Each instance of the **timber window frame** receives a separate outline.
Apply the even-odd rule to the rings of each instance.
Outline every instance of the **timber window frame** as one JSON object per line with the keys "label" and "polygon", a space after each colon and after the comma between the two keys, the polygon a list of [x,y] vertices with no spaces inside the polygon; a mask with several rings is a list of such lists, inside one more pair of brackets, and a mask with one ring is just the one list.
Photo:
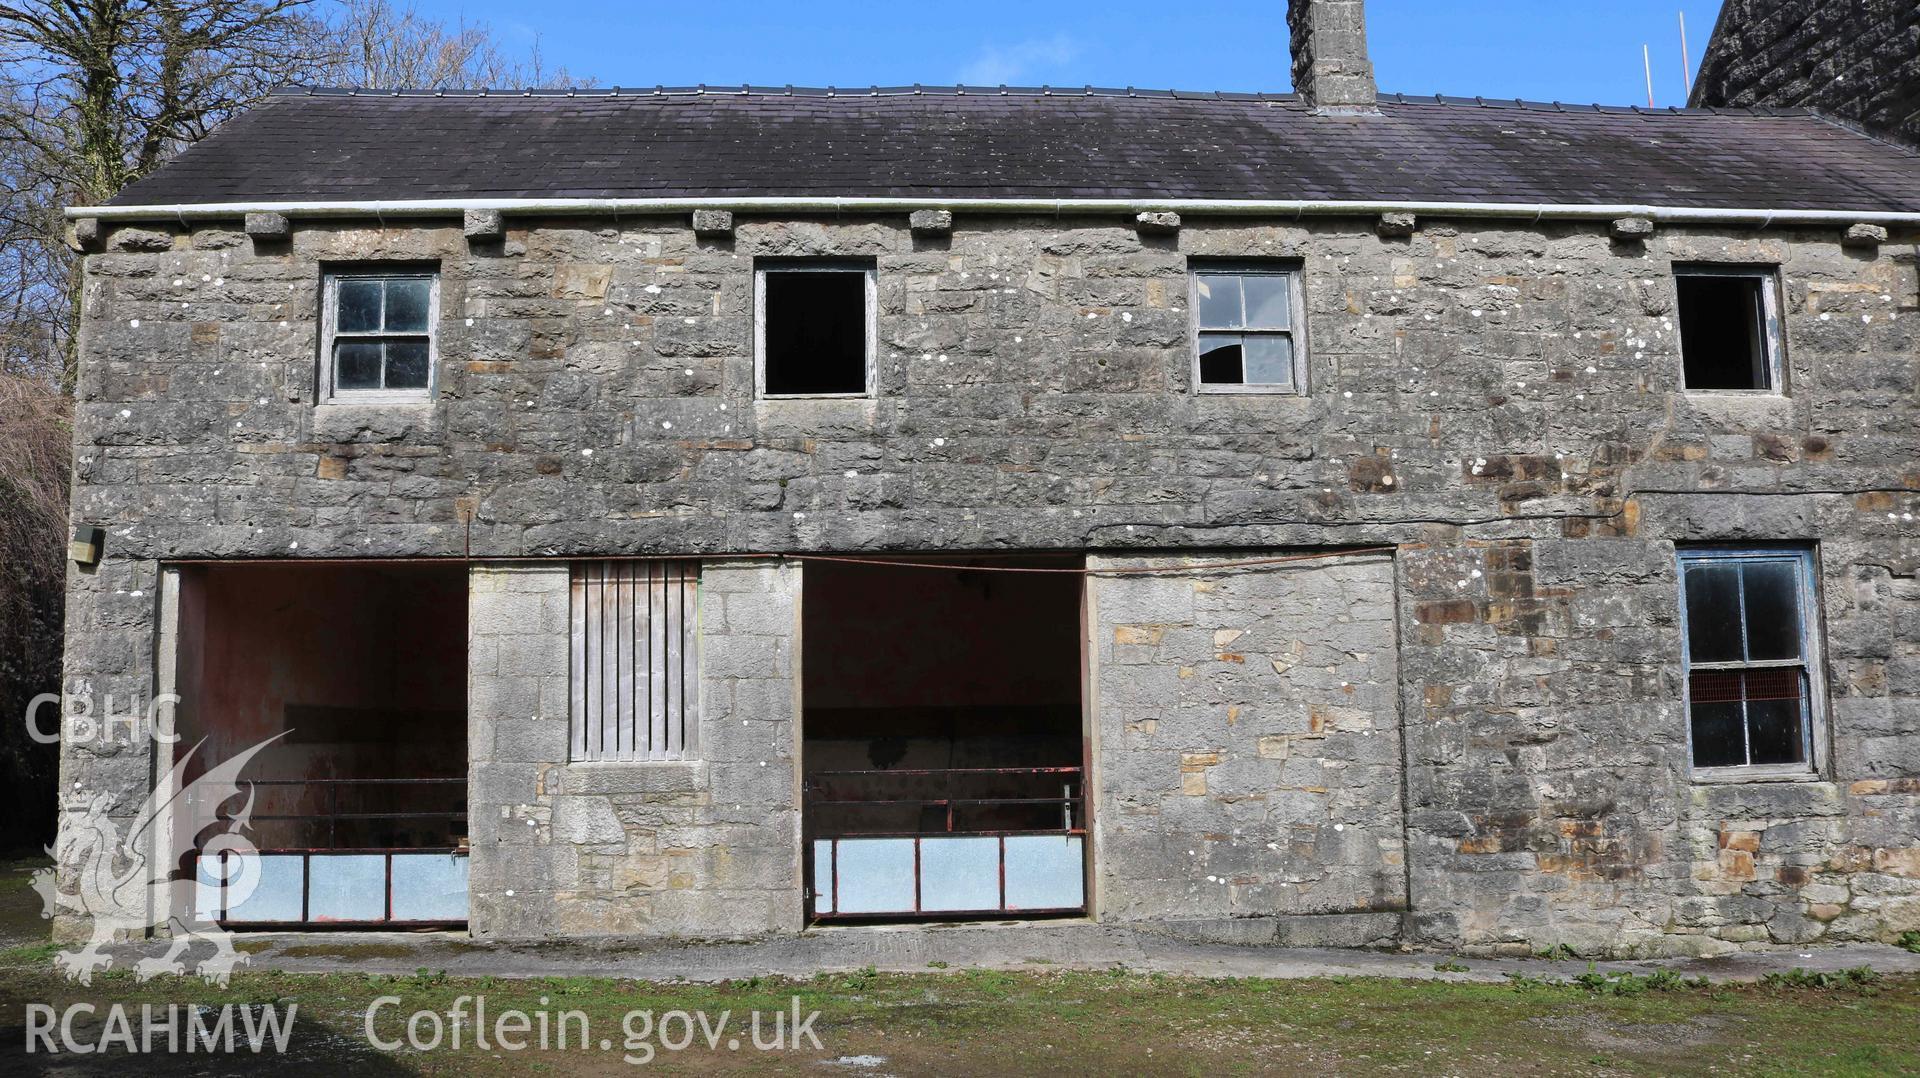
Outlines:
{"label": "timber window frame", "polygon": [[577,763],[663,761],[698,760],[701,711],[700,606],[700,561],[692,559],[620,559],[573,562],[569,572],[569,761]]}
{"label": "timber window frame", "polygon": [[[1778,266],[1767,264],[1678,262],[1673,265],[1677,345],[1681,355],[1681,384],[1689,394],[1786,395],[1785,347]],[[1737,343],[1744,337],[1745,361],[1728,364],[1725,337]],[[1745,369],[1744,377],[1729,375],[1736,367]],[[1737,327],[1724,320],[1739,318]]]}
{"label": "timber window frame", "polygon": [[[437,265],[357,265],[323,267],[318,399],[324,403],[355,404],[415,404],[431,402],[437,392],[439,357],[440,274]],[[369,323],[364,299],[377,296]]]}
{"label": "timber window frame", "polygon": [[[1308,354],[1302,264],[1288,261],[1195,261],[1189,264],[1191,380],[1195,393],[1255,393],[1305,396]],[[1248,381],[1250,344],[1267,353],[1262,364],[1265,381]],[[1250,298],[1247,283],[1260,281],[1262,295]],[[1237,346],[1237,355],[1229,357],[1224,352]],[[1272,377],[1284,370],[1285,381]]]}
{"label": "timber window frame", "polygon": [[[867,399],[876,396],[877,336],[877,287],[876,264],[872,259],[785,258],[756,260],[754,268],[754,345],[756,398],[770,400],[841,399]],[[796,361],[790,350],[802,346],[791,340],[784,326],[769,324],[795,315],[783,307],[782,286],[798,283],[797,278],[808,275],[857,277],[861,281],[859,324],[862,340],[858,361],[861,375],[860,388],[783,388],[797,381],[806,382],[805,374],[776,369]]]}
{"label": "timber window frame", "polygon": [[[1828,722],[1816,556],[1812,546],[1684,546],[1677,549],[1683,695],[1689,762],[1694,781],[1713,782],[1818,778],[1825,771]],[[1788,712],[1788,702],[1797,702],[1797,713]]]}

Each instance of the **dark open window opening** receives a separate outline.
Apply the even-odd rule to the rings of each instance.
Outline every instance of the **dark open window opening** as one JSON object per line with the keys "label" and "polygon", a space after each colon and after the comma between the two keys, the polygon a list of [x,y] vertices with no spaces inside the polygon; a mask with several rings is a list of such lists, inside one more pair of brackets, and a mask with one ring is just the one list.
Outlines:
{"label": "dark open window opening", "polygon": [[[1083,780],[1081,577],[1078,573],[999,573],[980,571],[985,565],[1078,569],[1079,558],[1037,557],[953,558],[951,569],[809,562],[803,582],[803,766],[812,912],[819,916],[991,916],[1002,913],[1077,912],[1085,906],[1081,885],[1086,817]],[[1049,857],[1046,888],[1025,889],[1022,841]],[[978,864],[972,880],[987,887],[971,891],[942,874],[952,864]],[[875,870],[873,857],[898,853],[897,870]],[[839,841],[838,908],[832,843]],[[875,891],[899,896],[891,907]],[[994,872],[1006,877],[995,891]]]}
{"label": "dark open window opening", "polygon": [[868,391],[868,271],[858,267],[805,269],[770,266],[763,273],[762,345],[763,385],[765,395],[861,395]]}
{"label": "dark open window opening", "polygon": [[1694,766],[1700,768],[1811,764],[1814,708],[1809,615],[1805,598],[1811,591],[1811,555],[1800,551],[1763,552],[1692,551],[1682,553],[1688,694]]}
{"label": "dark open window opening", "polygon": [[[197,801],[176,820],[183,850],[214,849],[250,789],[252,801],[247,837],[260,854],[259,886],[250,895],[228,894],[222,919],[245,928],[280,924],[383,925],[460,923],[466,919],[464,858],[467,844],[466,572],[458,565],[273,563],[181,566],[174,673],[177,694],[175,759],[187,758],[186,783],[266,742],[241,771],[241,794],[224,801]],[[220,909],[220,888],[202,900]],[[203,884],[218,874],[201,868]]]}
{"label": "dark open window opening", "polygon": [[1777,345],[1767,309],[1772,278],[1768,272],[1692,267],[1675,269],[1685,387],[1690,390],[1768,390],[1774,388]]}

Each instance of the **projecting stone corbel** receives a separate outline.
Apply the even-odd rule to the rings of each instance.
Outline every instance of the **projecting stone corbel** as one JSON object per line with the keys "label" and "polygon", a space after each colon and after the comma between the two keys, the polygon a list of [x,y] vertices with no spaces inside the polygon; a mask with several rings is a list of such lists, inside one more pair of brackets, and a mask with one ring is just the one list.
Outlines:
{"label": "projecting stone corbel", "polygon": [[913,210],[909,216],[909,225],[911,233],[922,236],[943,236],[951,234],[953,226],[953,217],[951,211],[938,209]]}
{"label": "projecting stone corbel", "polygon": [[67,233],[66,241],[69,248],[78,253],[89,253],[101,251],[104,245],[105,231],[100,220],[96,218],[82,218],[72,222]]}
{"label": "projecting stone corbel", "polygon": [[1383,239],[1409,237],[1416,231],[1417,219],[1415,214],[1403,212],[1389,212],[1381,215],[1376,223],[1376,234]]}
{"label": "projecting stone corbel", "polygon": [[1144,235],[1169,235],[1177,233],[1181,226],[1181,219],[1178,213],[1167,211],[1150,211],[1139,213],[1135,220],[1136,231]]}
{"label": "projecting stone corbel", "polygon": [[1856,223],[1847,228],[1842,237],[1842,244],[1850,248],[1874,250],[1887,241],[1889,234],[1885,227],[1868,223]]}
{"label": "projecting stone corbel", "polygon": [[696,209],[692,215],[692,228],[697,237],[722,238],[731,237],[734,231],[734,219],[731,211],[714,209]]}
{"label": "projecting stone corbel", "polygon": [[500,210],[466,210],[463,217],[463,233],[470,242],[483,242],[503,239],[505,234],[504,216]]}
{"label": "projecting stone corbel", "polygon": [[1609,235],[1613,241],[1625,243],[1640,243],[1645,241],[1654,233],[1654,223],[1650,218],[1640,217],[1625,217],[1611,221],[1609,227]]}
{"label": "projecting stone corbel", "polygon": [[288,240],[292,233],[292,225],[290,219],[284,214],[265,212],[248,212],[244,218],[244,233],[256,243],[266,242],[270,243]]}

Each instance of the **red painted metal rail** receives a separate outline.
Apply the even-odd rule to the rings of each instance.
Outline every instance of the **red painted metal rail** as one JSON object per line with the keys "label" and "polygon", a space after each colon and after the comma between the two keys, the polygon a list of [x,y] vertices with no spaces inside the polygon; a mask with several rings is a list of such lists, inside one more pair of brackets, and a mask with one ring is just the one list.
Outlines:
{"label": "red painted metal rail", "polygon": [[[804,787],[808,873],[812,916],[817,920],[869,919],[875,917],[957,918],[1077,914],[1085,911],[1084,904],[1019,908],[1008,901],[1007,840],[1029,836],[1074,837],[1084,846],[1087,817],[1082,767],[1050,767],[837,770],[808,773]],[[923,842],[972,837],[995,838],[998,904],[976,909],[924,908]],[[841,842],[867,839],[912,840],[912,908],[848,912],[842,908]],[[832,868],[827,878],[815,878],[816,843],[828,843]],[[901,826],[917,809],[916,826]]]}
{"label": "red painted metal rail", "polygon": [[[220,883],[219,923],[254,929],[314,927],[460,927],[466,919],[407,920],[394,918],[394,857],[409,855],[442,854],[465,857],[467,850],[459,841],[466,835],[466,778],[439,777],[435,778],[345,778],[245,779],[241,783],[268,791],[293,790],[299,803],[309,791],[316,793],[321,806],[313,811],[256,811],[249,816],[251,825],[292,824],[299,827],[304,842],[259,844],[256,852],[262,856],[301,858],[301,913],[299,919],[230,921],[226,884]],[[311,911],[311,886],[315,859],[328,856],[361,855],[382,857],[383,915],[375,919],[313,918]],[[443,798],[447,808],[354,805],[354,793],[402,788],[450,791],[454,796]],[[361,832],[377,822],[395,825],[411,821],[423,824],[437,841],[408,845],[341,840],[341,831]],[[220,811],[232,798],[220,804],[193,806],[196,843],[212,828],[230,818]],[[224,867],[215,878],[225,881],[230,875]],[[384,837],[394,838],[392,826]],[[324,824],[324,839],[318,832]]]}

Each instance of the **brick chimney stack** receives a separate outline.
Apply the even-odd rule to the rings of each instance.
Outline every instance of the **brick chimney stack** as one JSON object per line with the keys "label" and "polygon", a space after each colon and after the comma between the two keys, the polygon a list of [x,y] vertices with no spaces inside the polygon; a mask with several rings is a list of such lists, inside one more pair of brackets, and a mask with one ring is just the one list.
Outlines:
{"label": "brick chimney stack", "polygon": [[1318,111],[1341,113],[1377,113],[1377,89],[1366,43],[1363,0],[1288,0],[1288,17],[1294,90]]}

